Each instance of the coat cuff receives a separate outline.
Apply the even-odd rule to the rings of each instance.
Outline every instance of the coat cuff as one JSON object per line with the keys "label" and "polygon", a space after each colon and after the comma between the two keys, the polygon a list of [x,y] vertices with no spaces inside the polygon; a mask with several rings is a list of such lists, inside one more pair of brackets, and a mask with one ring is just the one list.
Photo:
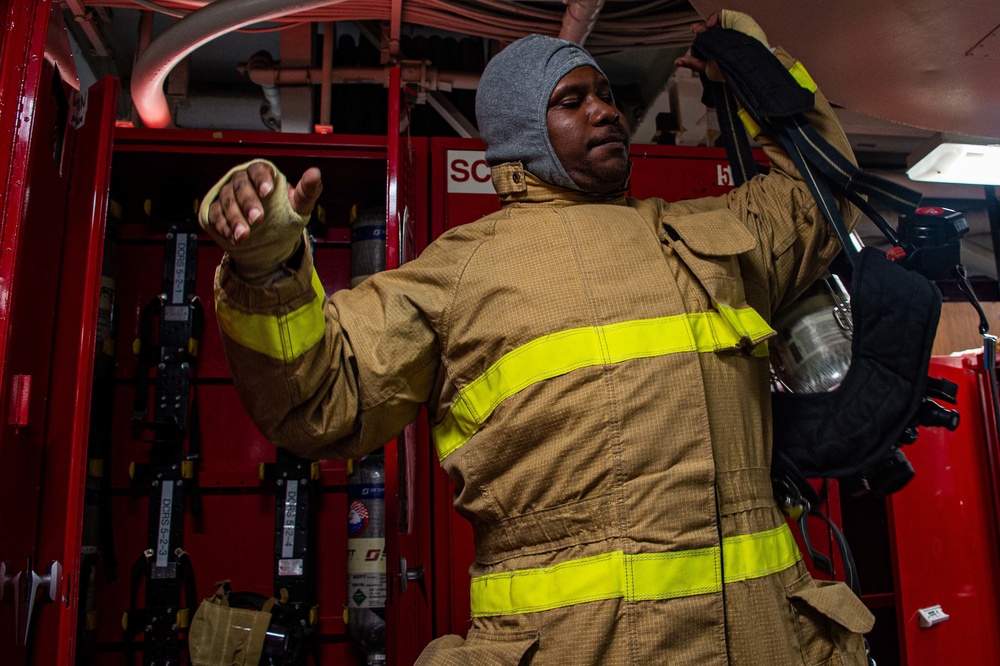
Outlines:
{"label": "coat cuff", "polygon": [[216,302],[249,313],[283,314],[311,301],[316,296],[313,278],[314,268],[312,254],[308,250],[308,235],[304,230],[300,242],[307,245],[302,254],[298,267],[289,266],[287,261],[280,266],[269,280],[262,284],[247,281],[242,277],[228,253],[223,258],[216,272],[215,289]]}

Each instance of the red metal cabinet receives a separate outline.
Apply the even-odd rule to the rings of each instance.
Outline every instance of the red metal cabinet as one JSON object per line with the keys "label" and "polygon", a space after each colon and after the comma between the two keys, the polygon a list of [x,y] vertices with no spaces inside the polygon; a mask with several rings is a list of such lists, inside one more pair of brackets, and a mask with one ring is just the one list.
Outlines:
{"label": "red metal cabinet", "polygon": [[94,194],[106,189],[110,152],[110,135],[118,84],[107,78],[91,88],[84,106],[41,58],[50,3],[3,3],[4,23],[16,28],[3,31],[0,119],[4,170],[0,203],[3,251],[0,260],[0,383],[0,402],[5,408],[0,445],[2,501],[0,505],[0,559],[4,560],[3,595],[0,604],[0,646],[6,663],[71,663],[77,604],[74,588],[80,553],[79,521],[82,510],[89,395],[76,389],[88,384],[93,356],[92,341],[104,219],[104,198]]}
{"label": "red metal cabinet", "polygon": [[[980,352],[933,358],[929,374],[958,384],[958,407],[962,418],[958,430],[923,429],[918,441],[904,450],[917,472],[913,482],[887,501],[895,580],[895,604],[903,663],[915,666],[949,663],[1000,664],[1000,524],[997,513],[997,485],[1000,480],[996,423]],[[938,605],[950,619],[927,627],[921,625],[920,612]]]}
{"label": "red metal cabinet", "polygon": [[[125,473],[130,461],[145,462],[149,447],[128,427],[135,362],[131,349],[141,307],[159,292],[163,261],[163,235],[145,216],[149,210],[154,220],[160,207],[188,207],[229,167],[257,156],[269,157],[292,179],[310,166],[320,166],[326,187],[319,203],[325,209],[326,229],[316,230],[315,259],[318,273],[328,295],[349,285],[351,208],[390,203],[388,267],[416,254],[426,245],[423,215],[425,196],[416,168],[426,153],[422,140],[387,142],[384,137],[290,136],[251,133],[164,131],[120,129],[115,138],[115,158],[112,170],[111,197],[121,203],[126,215],[115,249],[117,300],[120,307],[114,465],[116,547],[121,571],[118,580],[98,580],[98,615],[113,618],[129,605],[129,584],[124,572],[145,546],[147,498],[133,487]],[[202,459],[198,482],[202,495],[203,515],[185,518],[184,546],[192,558],[200,598],[210,596],[215,580],[232,579],[234,589],[270,594],[274,547],[274,488],[257,480],[257,464],[274,460],[275,450],[254,428],[235,395],[218,335],[212,302],[213,274],[222,253],[203,235],[198,252],[197,294],[205,304],[205,330],[195,371]],[[405,595],[399,590],[400,554],[414,571],[423,563],[418,492],[416,440],[412,433],[386,446],[386,511],[388,590],[388,653],[392,663],[409,663],[429,637],[429,622],[421,624],[423,598],[415,581]],[[321,663],[363,663],[363,656],[350,644],[345,625],[347,537],[347,471],[343,461],[321,462],[322,488],[318,511],[318,584]],[[113,662],[121,628],[102,620],[95,639],[95,663]],[[402,234],[409,239],[400,254],[398,240]]]}

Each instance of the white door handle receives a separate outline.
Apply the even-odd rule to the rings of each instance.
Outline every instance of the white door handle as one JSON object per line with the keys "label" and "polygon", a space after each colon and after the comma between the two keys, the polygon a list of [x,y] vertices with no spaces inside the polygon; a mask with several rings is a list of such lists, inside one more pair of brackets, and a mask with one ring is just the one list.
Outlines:
{"label": "white door handle", "polygon": [[59,596],[59,587],[61,582],[62,572],[61,564],[57,561],[53,560],[48,566],[45,574],[41,575],[33,571],[30,572],[30,582],[28,591],[26,617],[24,636],[24,644],[27,645],[31,625],[34,614],[34,606],[40,589],[42,593],[43,601],[56,601]]}

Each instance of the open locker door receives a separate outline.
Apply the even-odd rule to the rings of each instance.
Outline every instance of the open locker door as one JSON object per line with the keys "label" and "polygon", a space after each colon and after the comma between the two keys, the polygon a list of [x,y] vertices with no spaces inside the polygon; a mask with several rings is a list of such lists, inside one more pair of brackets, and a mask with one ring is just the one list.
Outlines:
{"label": "open locker door", "polygon": [[72,664],[77,643],[75,636],[79,617],[82,532],[86,478],[88,471],[88,446],[91,396],[99,302],[102,288],[102,267],[114,125],[119,89],[118,80],[106,76],[87,91],[83,125],[71,133],[72,161],[66,168],[72,176],[68,191],[59,278],[44,444],[46,451],[42,473],[37,570],[53,561],[61,562],[64,575],[53,611],[39,615],[32,646],[32,664]]}
{"label": "open locker door", "polygon": [[[15,144],[11,149],[3,215],[3,280],[2,389],[1,401],[11,406],[3,425],[0,469],[3,581],[0,644],[6,664],[72,664],[78,609],[78,584],[92,367],[113,124],[118,92],[117,82],[107,77],[80,96],[63,84],[56,70],[42,60],[44,29],[37,23],[48,18],[48,2],[40,9],[18,19],[34,37],[23,44],[24,64],[7,62],[12,38],[5,41],[4,70],[25,71],[20,90],[11,96],[21,108]],[[4,81],[4,99],[10,89]]]}
{"label": "open locker door", "polygon": [[[48,2],[38,3],[39,10],[28,9],[28,3],[0,3],[6,25],[16,23],[22,30],[4,30],[0,39],[0,124],[0,242],[3,248],[0,254],[0,404],[4,405],[0,434],[0,647],[5,663],[18,666],[26,663],[24,592],[36,564],[35,549],[42,454],[42,424],[45,388],[48,358],[35,352],[29,343],[33,328],[51,326],[51,316],[29,302],[43,298],[54,299],[52,276],[43,275],[40,283],[29,285],[32,245],[28,232],[29,218],[52,211],[39,209],[47,198],[33,195],[36,176],[39,181],[58,171],[53,157],[44,154],[42,132],[35,132],[36,124],[52,128],[56,123],[50,95],[40,93],[53,82],[54,71],[40,62],[46,36]],[[21,321],[22,312],[39,315],[33,320]],[[62,181],[50,184],[53,190],[64,189]]]}

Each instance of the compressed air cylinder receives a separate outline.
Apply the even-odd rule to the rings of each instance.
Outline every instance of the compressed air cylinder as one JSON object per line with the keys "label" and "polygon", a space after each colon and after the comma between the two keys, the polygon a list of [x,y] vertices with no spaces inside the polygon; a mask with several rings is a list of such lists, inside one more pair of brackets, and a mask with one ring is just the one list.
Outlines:
{"label": "compressed air cylinder", "polygon": [[[348,635],[366,652],[368,665],[385,664],[385,610],[386,596],[384,455],[379,451],[355,461],[348,483],[348,590],[347,613]],[[383,205],[352,210],[351,255],[351,288],[356,286],[375,273],[385,270],[386,239],[386,214]]]}
{"label": "compressed air cylinder", "polygon": [[355,214],[352,210],[351,253],[351,277],[350,284],[352,288],[356,286],[372,274],[385,270],[386,236],[386,216],[384,207],[367,207]]}
{"label": "compressed air cylinder", "polygon": [[839,310],[827,278],[816,283],[801,297],[790,306],[776,315],[773,324],[778,336],[769,342],[774,372],[786,388],[795,393],[822,393],[837,389],[849,370],[851,355],[852,333],[845,319],[849,317],[849,311],[843,307]]}
{"label": "compressed air cylinder", "polygon": [[348,481],[348,603],[348,634],[367,653],[367,663],[372,665],[385,663],[385,614],[386,592],[385,527],[384,503],[385,499],[384,470],[384,456],[379,452],[357,460]]}

